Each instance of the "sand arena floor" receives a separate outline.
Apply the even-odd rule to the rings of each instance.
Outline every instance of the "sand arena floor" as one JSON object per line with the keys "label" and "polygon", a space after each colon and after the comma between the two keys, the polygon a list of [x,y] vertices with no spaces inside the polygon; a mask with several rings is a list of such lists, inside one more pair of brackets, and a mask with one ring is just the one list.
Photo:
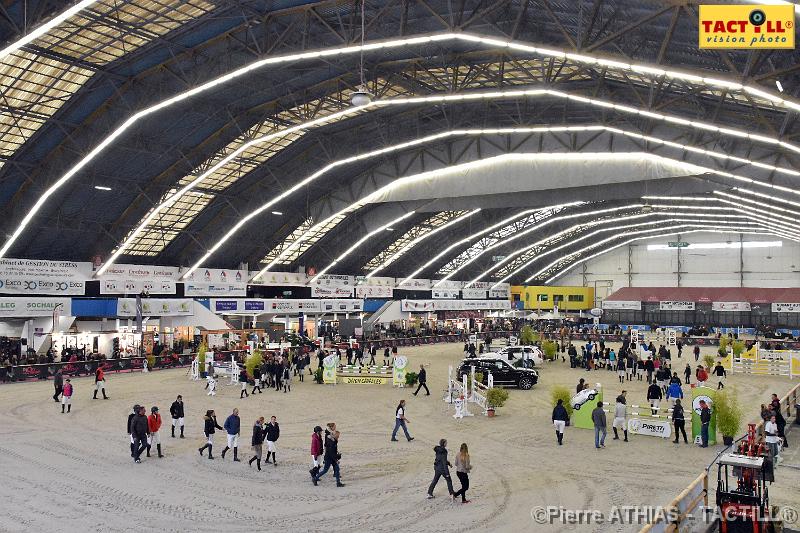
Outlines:
{"label": "sand arena floor", "polygon": [[[540,384],[531,391],[512,390],[510,400],[494,419],[477,416],[456,422],[442,399],[448,366],[461,360],[460,344],[407,348],[412,368],[426,363],[432,396],[412,397],[413,390],[371,385],[316,386],[308,377],[286,394],[273,391],[240,400],[238,386],[221,385],[215,399],[204,395],[204,382],[190,382],[185,369],[107,376],[110,401],[92,400],[92,378],[77,378],[72,414],[66,414],[51,400],[52,382],[0,385],[0,403],[7,414],[0,430],[0,531],[372,531],[638,531],[634,525],[542,526],[531,519],[532,507],[553,505],[606,512],[614,505],[663,505],[699,474],[721,447],[706,450],[649,437],[632,437],[630,443],[608,440],[606,450],[594,450],[592,432],[568,427],[564,446],[558,448],[550,419],[549,387],[557,383],[573,388],[579,377],[602,382],[610,399],[620,390],[615,372],[573,370],[565,362],[550,363],[540,371]],[[216,409],[220,425],[235,406],[242,414],[241,458],[248,460],[252,422],[259,416],[277,416],[281,427],[277,467],[265,466],[263,472],[219,457],[225,437],[217,434],[214,462],[200,457],[196,449],[203,444],[202,415],[208,407]],[[468,505],[451,503],[442,480],[432,501],[424,498],[432,476],[433,448],[440,438],[448,438],[451,462],[460,442],[468,442],[474,467]],[[130,459],[126,420],[132,404],[159,405],[166,424],[161,433],[166,459],[150,458],[137,465]],[[347,487],[335,488],[331,471],[315,488],[308,479],[310,436],[313,426],[335,420],[341,432],[342,478]],[[736,386],[751,419],[772,391],[783,394],[792,384],[786,379],[734,375],[727,384]],[[774,503],[799,505],[800,470],[780,468],[770,494]],[[187,412],[186,439],[170,439],[168,407],[178,393],[183,395]],[[405,397],[413,442],[389,442],[396,403]],[[627,383],[629,404],[644,403],[646,382]]]}

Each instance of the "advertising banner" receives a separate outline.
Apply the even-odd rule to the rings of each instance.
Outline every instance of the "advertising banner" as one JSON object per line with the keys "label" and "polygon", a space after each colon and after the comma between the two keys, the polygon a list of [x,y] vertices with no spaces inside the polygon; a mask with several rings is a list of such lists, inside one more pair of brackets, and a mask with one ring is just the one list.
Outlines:
{"label": "advertising banner", "polygon": [[408,367],[408,360],[406,356],[399,355],[394,358],[393,373],[393,385],[395,386],[404,387],[406,383],[406,375]]}
{"label": "advertising banner", "polygon": [[180,280],[179,267],[144,265],[116,264],[109,267],[100,278],[100,294],[138,294],[144,292],[150,294],[176,294],[176,283]]}
{"label": "advertising banner", "polygon": [[605,310],[641,310],[641,301],[632,301],[610,300],[604,300],[601,307]]}
{"label": "advertising banner", "polygon": [[363,312],[363,300],[355,299],[326,299],[321,301],[321,311],[327,313],[333,312],[338,313],[345,312],[343,313]]}
{"label": "advertising banner", "polygon": [[374,276],[368,278],[364,276],[356,276],[355,279],[357,285],[377,286],[388,287],[395,287],[395,278],[390,277],[386,277]]}
{"label": "advertising banner", "polygon": [[505,283],[489,290],[489,298],[510,298],[510,284]]}
{"label": "advertising banner", "polygon": [[336,384],[336,376],[337,372],[338,360],[335,355],[329,355],[323,359],[323,384]]}
{"label": "advertising banner", "polygon": [[[141,315],[146,316],[189,316],[194,314],[193,311],[194,301],[190,299],[165,299],[141,298]],[[137,303],[135,298],[119,298],[117,301],[117,316],[124,317],[135,317],[137,314]]]}
{"label": "advertising banner", "polygon": [[397,282],[396,288],[406,290],[431,290],[431,280],[429,279],[412,278],[405,280],[401,278],[396,278],[396,284]]}
{"label": "advertising banner", "polygon": [[711,418],[709,426],[709,435],[708,442],[710,446],[716,444],[716,410],[713,405],[715,396],[716,389],[703,386],[701,387],[694,387],[691,389],[692,401],[692,413],[691,417],[692,427],[692,439],[694,440],[701,435],[700,408],[699,404],[700,400],[705,400],[711,411]]}
{"label": "advertising banner", "polygon": [[136,294],[145,293],[158,295],[159,294],[175,294],[177,285],[175,281],[161,280],[162,281],[144,280],[118,280],[102,278],[100,281],[100,294]]}
{"label": "advertising banner", "polygon": [[193,297],[208,296],[246,296],[246,283],[217,283],[195,282],[184,282],[184,295]]}
{"label": "advertising banner", "polygon": [[487,299],[487,289],[479,289],[471,288],[469,289],[461,289],[462,298],[467,299]]}
{"label": "advertising banner", "polygon": [[695,302],[691,301],[659,301],[659,310],[695,310]]}
{"label": "advertising banner", "polygon": [[235,299],[211,299],[209,308],[214,312],[220,314],[290,314],[295,315],[299,313],[312,314],[336,312],[350,313],[363,311],[363,300],[355,299]]}
{"label": "advertising banner", "polygon": [[71,316],[71,298],[48,298],[26,297],[14,297],[12,298],[0,298],[0,317],[43,317],[52,316],[55,311],[61,316]]}
{"label": "advertising banner", "polygon": [[459,289],[432,289],[432,298],[439,299],[457,299],[459,296]]}
{"label": "advertising banner", "polygon": [[503,300],[401,300],[401,311],[406,312],[442,311],[451,310],[509,310],[512,302]]}
{"label": "advertising banner", "polygon": [[250,271],[249,276],[252,280],[252,284],[268,286],[307,286],[308,282],[308,278],[305,273],[289,272],[267,272],[258,278],[253,278],[259,273],[256,271]]}
{"label": "advertising banner", "polygon": [[326,274],[319,277],[317,280],[309,284],[312,286],[337,287],[347,287],[351,288],[355,286],[355,276],[347,275],[338,275]]}
{"label": "advertising banner", "polygon": [[771,308],[772,312],[784,312],[795,313],[800,312],[800,303],[772,303]]}
{"label": "advertising banner", "polygon": [[[339,382],[345,384],[368,384],[375,385],[373,384],[382,385],[388,383],[391,378],[388,376],[343,376],[339,378]],[[324,370],[323,375],[324,377]]]}
{"label": "advertising banner", "polygon": [[353,287],[335,286],[326,286],[312,285],[312,297],[349,297],[353,295]]}
{"label": "advertising banner", "polygon": [[85,281],[92,278],[92,266],[90,262],[51,261],[18,259],[0,259],[0,293],[17,294],[85,295]]}
{"label": "advertising banner", "polygon": [[775,5],[733,4],[729,3],[720,5],[699,5],[698,36],[699,48],[736,49],[750,50],[755,49],[793,49],[795,45],[795,6],[791,3]]}
{"label": "advertising banner", "polygon": [[357,298],[392,298],[394,289],[389,286],[358,285],[355,289],[355,294]]}
{"label": "advertising banner", "polygon": [[660,421],[653,419],[648,419],[632,418],[628,420],[628,430],[633,434],[665,438],[669,438],[671,435],[672,426],[670,421],[666,420]]}
{"label": "advertising banner", "polygon": [[205,269],[201,268],[194,271],[188,276],[184,276],[180,279],[185,282],[197,282],[219,284],[246,284],[248,280],[248,273],[246,270],[228,269]]}
{"label": "advertising banner", "polygon": [[751,306],[749,302],[712,302],[712,311],[732,312],[736,312],[751,311]]}
{"label": "advertising banner", "polygon": [[450,280],[440,280],[434,279],[432,281],[431,290],[441,290],[446,289],[459,291],[463,286],[464,282],[460,281]]}

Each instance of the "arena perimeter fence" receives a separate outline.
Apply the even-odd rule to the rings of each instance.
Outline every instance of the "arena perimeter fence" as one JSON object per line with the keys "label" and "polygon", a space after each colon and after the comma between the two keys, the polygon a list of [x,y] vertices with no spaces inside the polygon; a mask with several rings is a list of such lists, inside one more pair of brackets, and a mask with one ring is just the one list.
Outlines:
{"label": "arena perimeter fence", "polygon": [[[653,521],[642,528],[639,533],[659,533],[664,532],[669,533],[681,531],[690,531],[690,521],[695,524],[702,523],[696,521],[697,516],[703,512],[702,506],[708,508],[708,488],[709,472],[720,456],[724,453],[735,448],[739,441],[747,437],[745,433],[730,446],[720,451],[710,465],[675,498],[669,503],[666,509],[673,509],[677,511],[674,515],[675,520],[667,523],[665,514],[658,514]],[[787,427],[791,422],[791,411],[798,403],[798,396],[800,392],[800,384],[796,384],[781,399],[781,406],[786,408]],[[761,431],[764,421],[759,417],[756,427],[757,433]]]}

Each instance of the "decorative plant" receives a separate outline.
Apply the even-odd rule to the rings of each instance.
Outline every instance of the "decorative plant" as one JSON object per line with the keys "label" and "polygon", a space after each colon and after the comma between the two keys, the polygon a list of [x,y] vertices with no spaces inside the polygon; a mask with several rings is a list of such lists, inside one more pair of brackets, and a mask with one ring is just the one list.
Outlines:
{"label": "decorative plant", "polygon": [[713,356],[709,354],[703,356],[703,360],[704,364],[707,369],[711,369],[714,365],[715,360]]}
{"label": "decorative plant", "polygon": [[323,369],[321,368],[317,368],[314,372],[314,378],[313,376],[314,381],[318,384],[322,384],[323,382]]}
{"label": "decorative plant", "polygon": [[263,361],[263,356],[260,350],[254,350],[253,353],[248,356],[245,362],[245,367],[248,375],[253,377],[255,368],[261,365]]}
{"label": "decorative plant", "polygon": [[509,395],[508,391],[502,388],[493,387],[487,390],[486,394],[487,402],[490,407],[495,408],[502,407],[508,399]]}
{"label": "decorative plant", "polygon": [[197,356],[199,364],[201,369],[205,369],[206,355],[208,348],[205,342],[202,342],[198,348]]}
{"label": "decorative plant", "polygon": [[[477,383],[482,384],[484,383],[484,374],[480,372],[476,372],[475,375],[475,379]],[[467,384],[470,389],[472,386],[472,377],[471,373],[467,375]]]}
{"label": "decorative plant", "polygon": [[716,392],[713,408],[716,410],[716,419],[717,429],[722,433],[723,437],[727,437],[731,438],[736,436],[740,430],[743,416],[743,412],[738,400],[738,396],[735,390],[726,390],[724,389]]}
{"label": "decorative plant", "polygon": [[721,336],[719,340],[719,345],[721,349],[726,350],[731,341],[727,336]]}
{"label": "decorative plant", "polygon": [[406,385],[411,386],[415,385],[417,383],[418,379],[418,373],[414,372],[407,372],[405,376],[405,381]]}
{"label": "decorative plant", "polygon": [[156,361],[155,355],[151,354],[150,354],[146,356],[146,357],[148,368],[149,369],[153,369],[155,365],[155,361]]}
{"label": "decorative plant", "polygon": [[567,387],[560,385],[556,385],[551,389],[550,396],[554,407],[559,399],[563,400],[563,404],[566,409],[569,416],[571,417],[573,412],[571,401],[572,396],[569,389]]}
{"label": "decorative plant", "polygon": [[539,340],[539,335],[535,332],[531,326],[527,325],[521,329],[519,341],[521,345],[531,345]]}
{"label": "decorative plant", "polygon": [[744,342],[739,340],[737,340],[733,342],[732,347],[733,355],[738,358],[746,349],[746,346]]}
{"label": "decorative plant", "polygon": [[558,346],[556,342],[549,340],[545,340],[542,344],[542,350],[544,354],[544,358],[549,361],[552,361],[556,359],[556,357]]}

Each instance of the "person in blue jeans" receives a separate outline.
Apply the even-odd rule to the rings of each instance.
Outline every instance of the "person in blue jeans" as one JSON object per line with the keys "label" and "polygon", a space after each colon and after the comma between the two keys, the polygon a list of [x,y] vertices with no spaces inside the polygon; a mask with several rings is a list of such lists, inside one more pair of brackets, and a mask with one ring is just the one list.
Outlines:
{"label": "person in blue jeans", "polygon": [[606,413],[603,409],[603,402],[598,400],[597,407],[592,411],[591,415],[594,426],[595,434],[595,447],[598,448],[605,447],[604,443],[607,431],[606,429],[607,425]]}
{"label": "person in blue jeans", "polygon": [[313,479],[314,486],[316,486],[321,477],[327,473],[332,465],[337,488],[346,486],[341,483],[339,461],[341,457],[338,451],[338,440],[341,432],[335,430],[332,432],[326,430],[324,457],[324,467]]}
{"label": "person in blue jeans", "polygon": [[396,420],[393,432],[392,433],[391,441],[397,441],[396,436],[398,429],[402,427],[403,430],[406,437],[409,442],[415,439],[410,436],[406,425],[408,421],[405,415],[405,400],[401,400],[398,405],[396,409]]}
{"label": "person in blue jeans", "polygon": [[700,400],[699,403],[700,410],[701,432],[701,447],[705,448],[708,447],[709,435],[709,429],[711,417],[711,411],[708,405],[704,400]]}

